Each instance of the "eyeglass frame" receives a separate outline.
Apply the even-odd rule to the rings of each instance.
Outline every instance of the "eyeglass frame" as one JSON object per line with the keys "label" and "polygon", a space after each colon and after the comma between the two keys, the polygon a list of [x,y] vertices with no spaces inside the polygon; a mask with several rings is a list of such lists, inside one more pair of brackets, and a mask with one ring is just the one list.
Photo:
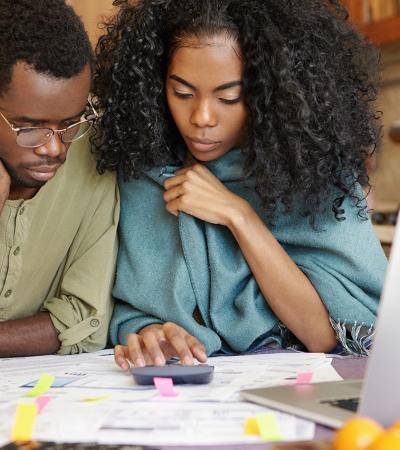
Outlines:
{"label": "eyeglass frame", "polygon": [[89,98],[88,97],[88,102],[93,112],[95,117],[92,119],[85,119],[72,124],[67,127],[63,129],[54,129],[46,127],[15,127],[4,115],[0,110],[0,115],[8,125],[12,131],[16,133],[18,138],[19,132],[26,130],[35,130],[39,129],[51,131],[51,134],[45,142],[41,144],[32,146],[22,146],[16,142],[20,147],[27,148],[37,148],[47,144],[53,137],[57,133],[60,137],[61,141],[65,144],[74,142],[86,135],[90,128],[84,133],[76,139],[72,141],[66,142],[63,139],[63,134],[69,129],[78,125],[89,122],[94,122],[100,117]]}

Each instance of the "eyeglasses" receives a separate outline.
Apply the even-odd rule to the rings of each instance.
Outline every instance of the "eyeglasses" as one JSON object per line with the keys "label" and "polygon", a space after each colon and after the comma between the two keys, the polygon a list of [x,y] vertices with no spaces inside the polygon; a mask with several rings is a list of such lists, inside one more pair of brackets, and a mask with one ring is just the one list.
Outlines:
{"label": "eyeglasses", "polygon": [[13,131],[17,134],[16,139],[17,144],[22,147],[33,148],[43,146],[51,140],[55,133],[57,133],[63,143],[71,143],[85,136],[92,127],[99,116],[89,98],[88,101],[91,111],[86,111],[83,115],[83,119],[63,129],[55,129],[39,127],[15,127],[0,111],[0,115]]}

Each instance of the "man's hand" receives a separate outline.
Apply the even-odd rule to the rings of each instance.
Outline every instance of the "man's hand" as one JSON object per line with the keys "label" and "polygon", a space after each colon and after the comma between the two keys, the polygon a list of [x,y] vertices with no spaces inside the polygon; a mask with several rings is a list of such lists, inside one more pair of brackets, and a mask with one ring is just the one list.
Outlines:
{"label": "man's hand", "polygon": [[204,346],[193,336],[188,333],[181,327],[171,322],[163,324],[152,324],[145,327],[138,333],[129,333],[127,339],[127,346],[117,345],[114,350],[114,355],[116,363],[124,370],[129,370],[129,361],[137,367],[143,367],[147,365],[163,366],[172,357],[179,357],[182,364],[188,365],[192,365],[195,358],[202,363],[206,362],[207,358]]}
{"label": "man's hand", "polygon": [[4,165],[0,159],[0,214],[2,210],[5,203],[9,196],[11,181],[10,177]]}

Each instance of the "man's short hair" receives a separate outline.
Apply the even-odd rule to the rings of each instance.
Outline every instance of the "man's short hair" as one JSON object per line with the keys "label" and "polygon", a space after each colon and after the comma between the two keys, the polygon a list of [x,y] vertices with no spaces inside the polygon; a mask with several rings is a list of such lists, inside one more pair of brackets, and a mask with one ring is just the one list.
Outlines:
{"label": "man's short hair", "polygon": [[63,78],[67,79],[80,73],[88,63],[92,65],[94,59],[90,42],[81,20],[71,7],[66,4],[64,0],[0,0],[0,95],[6,91],[11,80],[13,65],[19,61],[23,61],[32,66],[37,72],[58,78]]}

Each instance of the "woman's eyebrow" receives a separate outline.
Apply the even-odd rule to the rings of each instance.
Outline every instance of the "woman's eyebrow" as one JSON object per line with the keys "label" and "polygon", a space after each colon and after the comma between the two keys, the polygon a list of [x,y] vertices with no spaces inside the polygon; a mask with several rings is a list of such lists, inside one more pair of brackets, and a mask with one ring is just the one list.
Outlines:
{"label": "woman's eyebrow", "polygon": [[[216,87],[212,92],[216,92],[228,89],[234,87],[243,85],[241,80],[234,80],[236,81],[232,81],[228,82]],[[168,77],[186,86],[195,91],[198,89],[193,85],[184,79],[178,76],[178,75],[173,74]]]}
{"label": "woman's eyebrow", "polygon": [[219,86],[214,89],[214,92],[216,92],[238,86],[242,86],[242,84],[243,84],[241,80],[237,80],[229,82],[223,84]]}
{"label": "woman's eyebrow", "polygon": [[174,74],[173,74],[169,76],[169,78],[174,80],[194,90],[197,90],[195,86],[190,83],[182,78]]}

